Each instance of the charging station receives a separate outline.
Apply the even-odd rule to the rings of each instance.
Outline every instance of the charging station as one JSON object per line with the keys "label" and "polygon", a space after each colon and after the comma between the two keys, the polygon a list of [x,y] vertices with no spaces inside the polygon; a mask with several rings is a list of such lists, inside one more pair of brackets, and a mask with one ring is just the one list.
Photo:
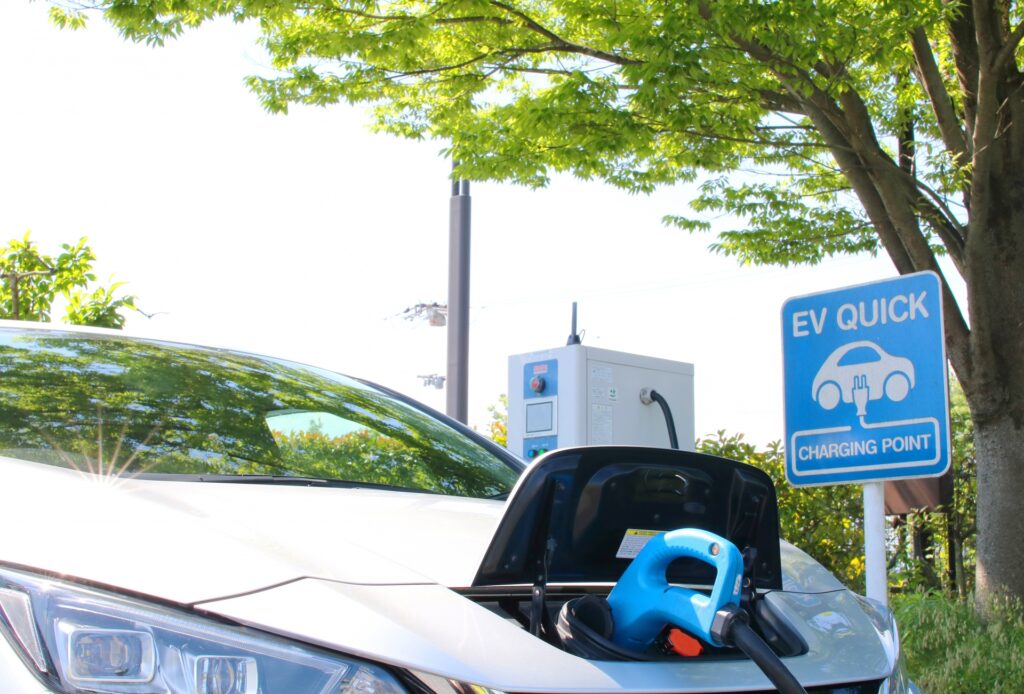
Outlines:
{"label": "charging station", "polygon": [[[509,391],[508,449],[529,461],[550,450],[581,445],[634,445],[670,448],[672,441],[666,423],[673,421],[679,449],[693,451],[695,442],[693,364],[584,346],[577,343],[554,349],[509,356]],[[656,400],[659,396],[670,409],[669,417]]]}

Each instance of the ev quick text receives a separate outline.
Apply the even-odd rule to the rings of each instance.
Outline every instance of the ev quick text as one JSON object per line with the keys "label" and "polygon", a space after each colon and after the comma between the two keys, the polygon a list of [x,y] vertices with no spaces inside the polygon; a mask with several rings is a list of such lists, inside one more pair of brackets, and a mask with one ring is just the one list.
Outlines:
{"label": "ev quick text", "polygon": [[[924,302],[928,291],[922,292],[863,300],[853,303],[842,303],[831,318],[835,321],[835,327],[842,331],[855,331],[861,328],[869,328],[877,325],[896,324],[922,317],[929,318],[929,312]],[[821,335],[830,316],[828,307],[822,307],[817,310],[809,309],[792,313],[792,336],[798,338],[813,334]]]}

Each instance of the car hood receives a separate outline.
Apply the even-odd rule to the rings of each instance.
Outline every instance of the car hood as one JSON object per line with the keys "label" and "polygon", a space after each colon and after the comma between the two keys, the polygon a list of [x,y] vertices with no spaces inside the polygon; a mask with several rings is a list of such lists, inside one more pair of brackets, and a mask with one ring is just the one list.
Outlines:
{"label": "car hood", "polygon": [[3,501],[0,505],[0,560],[186,604],[245,593],[307,577],[357,584],[414,584],[469,585],[503,510],[504,502],[381,490],[258,484],[212,483],[118,478],[0,457],[4,472]]}
{"label": "car hood", "polygon": [[[381,490],[121,479],[0,457],[4,470],[3,502],[0,506],[0,559],[9,563],[181,604],[291,638],[410,669],[427,678],[436,676],[508,691],[585,692],[731,691],[768,688],[765,677],[750,661],[692,663],[684,668],[584,660],[555,648],[451,589],[470,586],[507,505],[503,502]],[[892,671],[895,661],[880,617],[803,552],[782,543],[783,589],[765,597],[801,634],[811,650],[788,664],[805,685],[882,678]]]}
{"label": "car hood", "polygon": [[[0,555],[3,561],[188,605],[238,595],[308,577],[361,585],[433,584],[455,588],[470,586],[504,511],[506,502],[364,488],[333,488],[262,484],[211,483],[121,478],[0,457],[4,472],[3,502],[0,507]],[[783,588],[801,593],[843,590],[843,586],[804,552],[782,542]]]}

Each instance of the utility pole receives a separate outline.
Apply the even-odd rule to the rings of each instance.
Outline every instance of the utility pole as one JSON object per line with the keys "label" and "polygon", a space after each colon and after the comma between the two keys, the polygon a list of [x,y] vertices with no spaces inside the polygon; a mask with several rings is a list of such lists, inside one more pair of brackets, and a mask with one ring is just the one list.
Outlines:
{"label": "utility pole", "polygon": [[[449,272],[449,289],[447,323],[447,343],[446,414],[463,423],[468,423],[468,378],[470,243],[471,198],[469,192],[469,181],[452,180],[452,195],[450,201]],[[453,171],[458,163],[453,162]]]}

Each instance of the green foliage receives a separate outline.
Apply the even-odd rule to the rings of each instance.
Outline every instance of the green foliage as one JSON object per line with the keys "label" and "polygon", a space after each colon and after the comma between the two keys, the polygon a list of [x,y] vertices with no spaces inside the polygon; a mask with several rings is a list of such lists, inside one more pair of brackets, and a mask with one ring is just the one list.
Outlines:
{"label": "green foliage", "polygon": [[[736,214],[751,223],[722,237],[714,248],[748,262],[815,262],[831,254],[875,250],[878,244],[850,185],[831,157],[836,144],[829,128],[822,129],[823,102],[869,120],[875,136],[891,149],[911,121],[922,136],[915,146],[929,165],[920,167],[921,184],[944,195],[961,191],[964,170],[938,144],[939,127],[921,86],[913,78],[894,82],[893,75],[911,75],[915,61],[907,39],[915,28],[941,37],[952,6],[939,0],[750,3],[745,1],[643,3],[639,0],[533,0],[511,4],[502,0],[389,0],[370,4],[355,0],[101,0],[97,5],[126,38],[157,44],[215,16],[257,20],[277,74],[252,77],[247,81],[270,112],[286,112],[290,104],[327,105],[342,101],[372,105],[376,128],[410,138],[434,138],[451,143],[446,151],[460,164],[457,176],[545,186],[550,171],[568,172],[584,179],[600,179],[633,191],[649,191],[659,184],[693,180],[706,171],[728,172],[751,167],[771,175],[771,184],[750,186],[717,179],[703,189],[695,208]],[[955,75],[946,44],[938,43],[940,65],[951,84]],[[80,14],[55,9],[54,22],[63,27],[80,23]],[[706,223],[679,214],[666,219],[685,228],[706,228]]]}
{"label": "green foliage", "polygon": [[46,322],[50,321],[54,301],[59,295],[67,301],[66,323],[121,329],[124,323],[123,309],[135,309],[135,297],[128,295],[118,297],[114,294],[124,283],[115,283],[108,287],[89,287],[97,279],[91,270],[96,257],[83,236],[75,245],[61,244],[62,252],[55,257],[43,254],[30,239],[30,233],[26,232],[24,238],[11,241],[0,252],[0,317],[11,319]]}
{"label": "green foliage", "polygon": [[129,295],[117,297],[114,292],[125,283],[117,282],[108,287],[97,287],[90,293],[79,290],[69,294],[68,299],[66,321],[72,324],[121,329],[124,323],[125,317],[120,311],[125,308],[135,310],[134,297]]}
{"label": "green foliage", "polygon": [[50,7],[49,16],[52,23],[56,26],[63,29],[77,29],[84,28],[86,21],[86,17],[80,9],[68,8],[55,5]]}
{"label": "green foliage", "polygon": [[[966,598],[973,592],[976,555],[977,472],[973,437],[974,427],[963,391],[955,380],[951,378],[950,399],[950,423],[951,427],[953,496],[951,505],[932,511],[923,510],[908,514],[904,523],[894,528],[892,548],[895,552],[891,560],[890,581],[894,588],[904,590],[922,589],[941,590]],[[914,553],[914,535],[925,542],[921,552]],[[955,577],[955,581],[946,580],[951,572]]]}
{"label": "green foliage", "polygon": [[491,418],[488,424],[488,437],[496,443],[507,448],[508,405],[508,397],[505,393],[498,396],[498,403],[487,406],[488,412]]}
{"label": "green foliage", "polygon": [[786,482],[784,453],[780,442],[771,442],[763,452],[743,440],[742,434],[728,435],[722,430],[711,436],[697,441],[697,449],[702,452],[741,461],[759,468],[769,474],[775,484],[779,505],[780,528],[782,536],[809,554],[850,587],[861,593],[864,589],[863,526],[863,511],[860,488],[856,485],[839,485],[824,487],[797,488]]}
{"label": "green foliage", "polygon": [[[371,430],[365,429],[334,438],[318,432],[298,432],[288,435],[275,434],[275,440],[279,448],[280,464],[289,474],[330,479],[363,480],[391,486],[442,491],[446,480],[438,479],[429,468],[419,463],[419,452],[395,439]],[[251,470],[244,465],[237,468],[235,474],[260,474],[265,472],[260,464],[250,464]]]}
{"label": "green foliage", "polygon": [[992,615],[986,620],[978,616],[969,601],[952,599],[936,593],[910,593],[893,597],[892,606],[900,629],[901,643],[909,674],[922,691],[949,694],[974,694],[983,693],[1017,694],[1024,683],[1024,607],[1019,601],[1001,600],[994,605]]}
{"label": "green foliage", "polygon": [[[878,251],[878,239],[869,222],[849,207],[838,204],[840,196],[836,192],[821,190],[820,181],[799,180],[768,184],[754,183],[734,185],[725,176],[704,182],[699,196],[691,205],[696,211],[732,214],[749,220],[744,230],[722,232],[717,243],[712,244],[712,250],[747,261],[754,261],[785,266],[795,262],[816,263],[831,255]],[[687,221],[675,216],[665,220],[685,228]]]}

